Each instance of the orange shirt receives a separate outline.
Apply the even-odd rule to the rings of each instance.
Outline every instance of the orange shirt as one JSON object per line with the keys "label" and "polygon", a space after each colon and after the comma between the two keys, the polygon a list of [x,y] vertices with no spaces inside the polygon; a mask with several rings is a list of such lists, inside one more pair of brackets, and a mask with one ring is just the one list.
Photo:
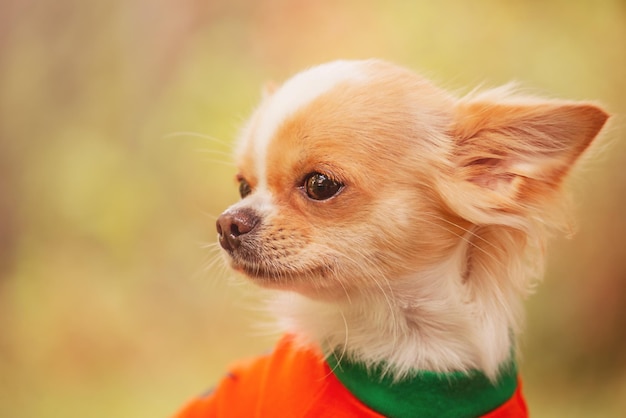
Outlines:
{"label": "orange shirt", "polygon": [[[301,418],[347,418],[351,417],[380,418],[386,416],[375,411],[353,395],[335,375],[326,361],[313,349],[296,348],[291,337],[286,336],[278,344],[273,353],[235,366],[222,380],[214,391],[202,397],[193,400],[174,417],[177,418]],[[527,408],[521,393],[521,386],[517,384],[509,398],[482,416],[486,418],[507,418],[528,417]],[[449,410],[439,397],[437,402],[429,402],[425,409],[434,417]],[[450,406],[454,409],[455,398],[450,398]]]}

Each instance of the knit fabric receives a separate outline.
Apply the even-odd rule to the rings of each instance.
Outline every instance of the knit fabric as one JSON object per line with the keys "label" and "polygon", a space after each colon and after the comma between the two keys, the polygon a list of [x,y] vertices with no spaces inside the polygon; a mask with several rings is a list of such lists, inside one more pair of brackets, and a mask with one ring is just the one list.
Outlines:
{"label": "knit fabric", "polygon": [[271,354],[246,362],[235,365],[212,392],[193,400],[177,414],[174,418],[266,418],[357,418],[405,417],[436,418],[453,417],[520,418],[529,416],[513,366],[504,370],[498,384],[492,385],[481,373],[459,374],[420,373],[410,379],[396,383],[385,377],[376,376],[376,370],[368,371],[361,365],[343,360],[339,363],[332,355],[327,363],[315,349],[304,349],[295,345],[291,336],[284,336]]}

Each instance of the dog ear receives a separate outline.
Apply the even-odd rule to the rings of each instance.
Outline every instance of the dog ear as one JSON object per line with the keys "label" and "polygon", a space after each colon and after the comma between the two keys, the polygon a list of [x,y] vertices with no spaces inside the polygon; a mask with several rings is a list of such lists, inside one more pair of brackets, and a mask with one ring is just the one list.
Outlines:
{"label": "dog ear", "polygon": [[262,99],[264,100],[272,96],[279,86],[276,82],[269,80],[271,81],[266,81],[263,85],[261,91],[262,95]]}
{"label": "dog ear", "polygon": [[485,100],[461,101],[456,107],[456,118],[452,134],[455,140],[454,157],[456,176],[485,190],[495,192],[505,202],[515,200],[520,193],[556,189],[579,157],[588,147],[606,122],[608,115],[600,108],[592,104],[561,101],[542,101],[532,100],[510,103]]}

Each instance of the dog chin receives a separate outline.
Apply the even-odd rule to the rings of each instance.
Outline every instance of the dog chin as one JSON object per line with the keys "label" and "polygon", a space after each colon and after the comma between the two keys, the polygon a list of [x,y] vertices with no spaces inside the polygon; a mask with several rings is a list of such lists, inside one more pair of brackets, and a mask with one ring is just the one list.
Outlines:
{"label": "dog chin", "polygon": [[254,263],[230,259],[230,266],[237,272],[242,274],[253,283],[262,287],[275,290],[293,291],[314,299],[334,299],[336,294],[345,294],[346,289],[340,286],[338,290],[331,284],[337,281],[332,279],[332,268],[326,265],[307,269],[282,269],[270,268],[260,263]]}
{"label": "dog chin", "polygon": [[233,268],[255,282],[259,282],[260,284],[267,283],[272,283],[276,284],[287,281],[293,281],[297,275],[293,272],[280,271],[267,268],[258,264],[240,263],[233,262],[231,264]]}

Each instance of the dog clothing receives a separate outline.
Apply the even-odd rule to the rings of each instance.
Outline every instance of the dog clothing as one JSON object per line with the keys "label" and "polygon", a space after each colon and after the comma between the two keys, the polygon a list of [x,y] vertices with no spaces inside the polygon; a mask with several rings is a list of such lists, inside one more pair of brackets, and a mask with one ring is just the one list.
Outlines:
{"label": "dog clothing", "polygon": [[325,361],[315,349],[304,349],[296,345],[292,336],[287,335],[281,339],[271,354],[237,365],[224,377],[215,390],[190,402],[174,418],[331,418],[434,417],[441,418],[454,417],[519,418],[528,416],[526,404],[522,395],[516,368],[513,362],[503,369],[498,382],[494,385],[480,372],[462,373],[458,372],[448,373],[421,372],[414,376],[398,382],[383,374],[383,368],[367,370],[363,365],[332,354]]}

